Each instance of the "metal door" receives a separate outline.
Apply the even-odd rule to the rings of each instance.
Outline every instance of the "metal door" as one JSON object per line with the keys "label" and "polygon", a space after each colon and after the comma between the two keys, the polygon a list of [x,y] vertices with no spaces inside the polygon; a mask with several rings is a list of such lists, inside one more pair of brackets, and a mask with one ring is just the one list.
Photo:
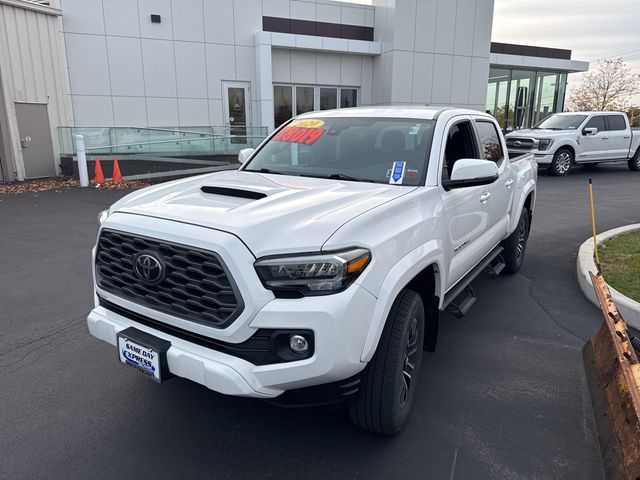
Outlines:
{"label": "metal door", "polygon": [[580,144],[582,148],[582,153],[575,159],[578,163],[595,161],[596,160],[603,160],[607,158],[609,147],[609,136],[605,124],[604,115],[594,115],[583,128],[598,128],[596,135],[586,135],[582,134],[580,138]]}
{"label": "metal door", "polygon": [[223,92],[224,116],[225,126],[229,126],[231,137],[231,143],[246,144],[247,127],[251,125],[251,101],[250,82],[223,82]]}
{"label": "metal door", "polygon": [[55,176],[55,167],[51,137],[50,126],[46,104],[22,103],[15,103],[16,113],[22,151],[26,178],[33,178]]}

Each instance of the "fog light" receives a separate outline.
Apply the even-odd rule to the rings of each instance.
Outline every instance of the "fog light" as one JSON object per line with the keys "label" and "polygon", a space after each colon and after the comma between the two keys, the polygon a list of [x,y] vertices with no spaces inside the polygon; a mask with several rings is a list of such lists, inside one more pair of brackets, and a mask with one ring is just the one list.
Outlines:
{"label": "fog light", "polygon": [[304,336],[298,335],[291,335],[289,340],[290,340],[289,344],[292,351],[299,353],[303,353],[307,351],[309,347],[308,341]]}

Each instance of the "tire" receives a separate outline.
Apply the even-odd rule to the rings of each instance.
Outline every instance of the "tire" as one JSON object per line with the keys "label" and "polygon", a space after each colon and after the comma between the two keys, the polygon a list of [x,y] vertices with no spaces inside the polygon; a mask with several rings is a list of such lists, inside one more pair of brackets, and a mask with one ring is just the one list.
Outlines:
{"label": "tire", "polygon": [[565,148],[560,148],[554,155],[553,161],[550,165],[549,170],[550,173],[555,176],[565,176],[569,171],[574,160],[573,155],[571,151]]}
{"label": "tire", "polygon": [[398,433],[404,427],[411,409],[422,362],[424,336],[425,316],[423,303],[419,294],[412,290],[403,289],[395,300],[388,317],[375,354],[363,372],[359,391],[349,409],[351,419],[357,426],[380,434],[391,435]]}
{"label": "tire", "polygon": [[530,217],[528,209],[524,208],[516,228],[512,233],[503,243],[503,257],[506,265],[504,271],[509,274],[516,274],[520,269],[524,260],[529,232],[530,226]]}
{"label": "tire", "polygon": [[640,171],[640,149],[639,147],[635,154],[632,158],[628,160],[628,166],[630,170],[635,171]]}

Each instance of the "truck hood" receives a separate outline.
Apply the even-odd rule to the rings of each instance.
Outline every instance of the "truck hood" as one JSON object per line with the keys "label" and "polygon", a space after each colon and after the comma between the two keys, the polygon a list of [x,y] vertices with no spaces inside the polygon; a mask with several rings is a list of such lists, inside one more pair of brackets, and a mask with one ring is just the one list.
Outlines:
{"label": "truck hood", "polygon": [[306,252],[319,251],[328,238],[346,222],[365,212],[413,191],[415,187],[283,175],[265,174],[243,171],[223,171],[150,187],[128,195],[111,207],[110,211],[155,217],[189,223],[232,233],[241,239],[250,249],[256,257],[294,251]]}
{"label": "truck hood", "polygon": [[562,130],[540,129],[522,129],[510,133],[505,136],[505,138],[527,137],[538,138],[546,138],[558,136],[565,136],[568,134],[575,133],[577,130]]}

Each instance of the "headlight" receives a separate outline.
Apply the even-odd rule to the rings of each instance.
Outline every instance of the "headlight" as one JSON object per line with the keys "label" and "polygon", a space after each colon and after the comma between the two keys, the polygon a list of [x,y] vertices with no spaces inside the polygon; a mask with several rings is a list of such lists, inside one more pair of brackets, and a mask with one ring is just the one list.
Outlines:
{"label": "headlight", "polygon": [[538,142],[538,149],[542,151],[546,150],[552,145],[554,140],[552,139],[539,139]]}
{"label": "headlight", "polygon": [[109,209],[101,211],[100,211],[97,216],[98,225],[102,225],[109,215]]}
{"label": "headlight", "polygon": [[310,295],[326,295],[343,290],[354,281],[370,262],[371,254],[369,250],[361,248],[354,248],[348,250],[323,254],[312,254],[296,256],[261,258],[254,264],[259,277],[266,288],[277,291],[284,295],[301,296]]}

